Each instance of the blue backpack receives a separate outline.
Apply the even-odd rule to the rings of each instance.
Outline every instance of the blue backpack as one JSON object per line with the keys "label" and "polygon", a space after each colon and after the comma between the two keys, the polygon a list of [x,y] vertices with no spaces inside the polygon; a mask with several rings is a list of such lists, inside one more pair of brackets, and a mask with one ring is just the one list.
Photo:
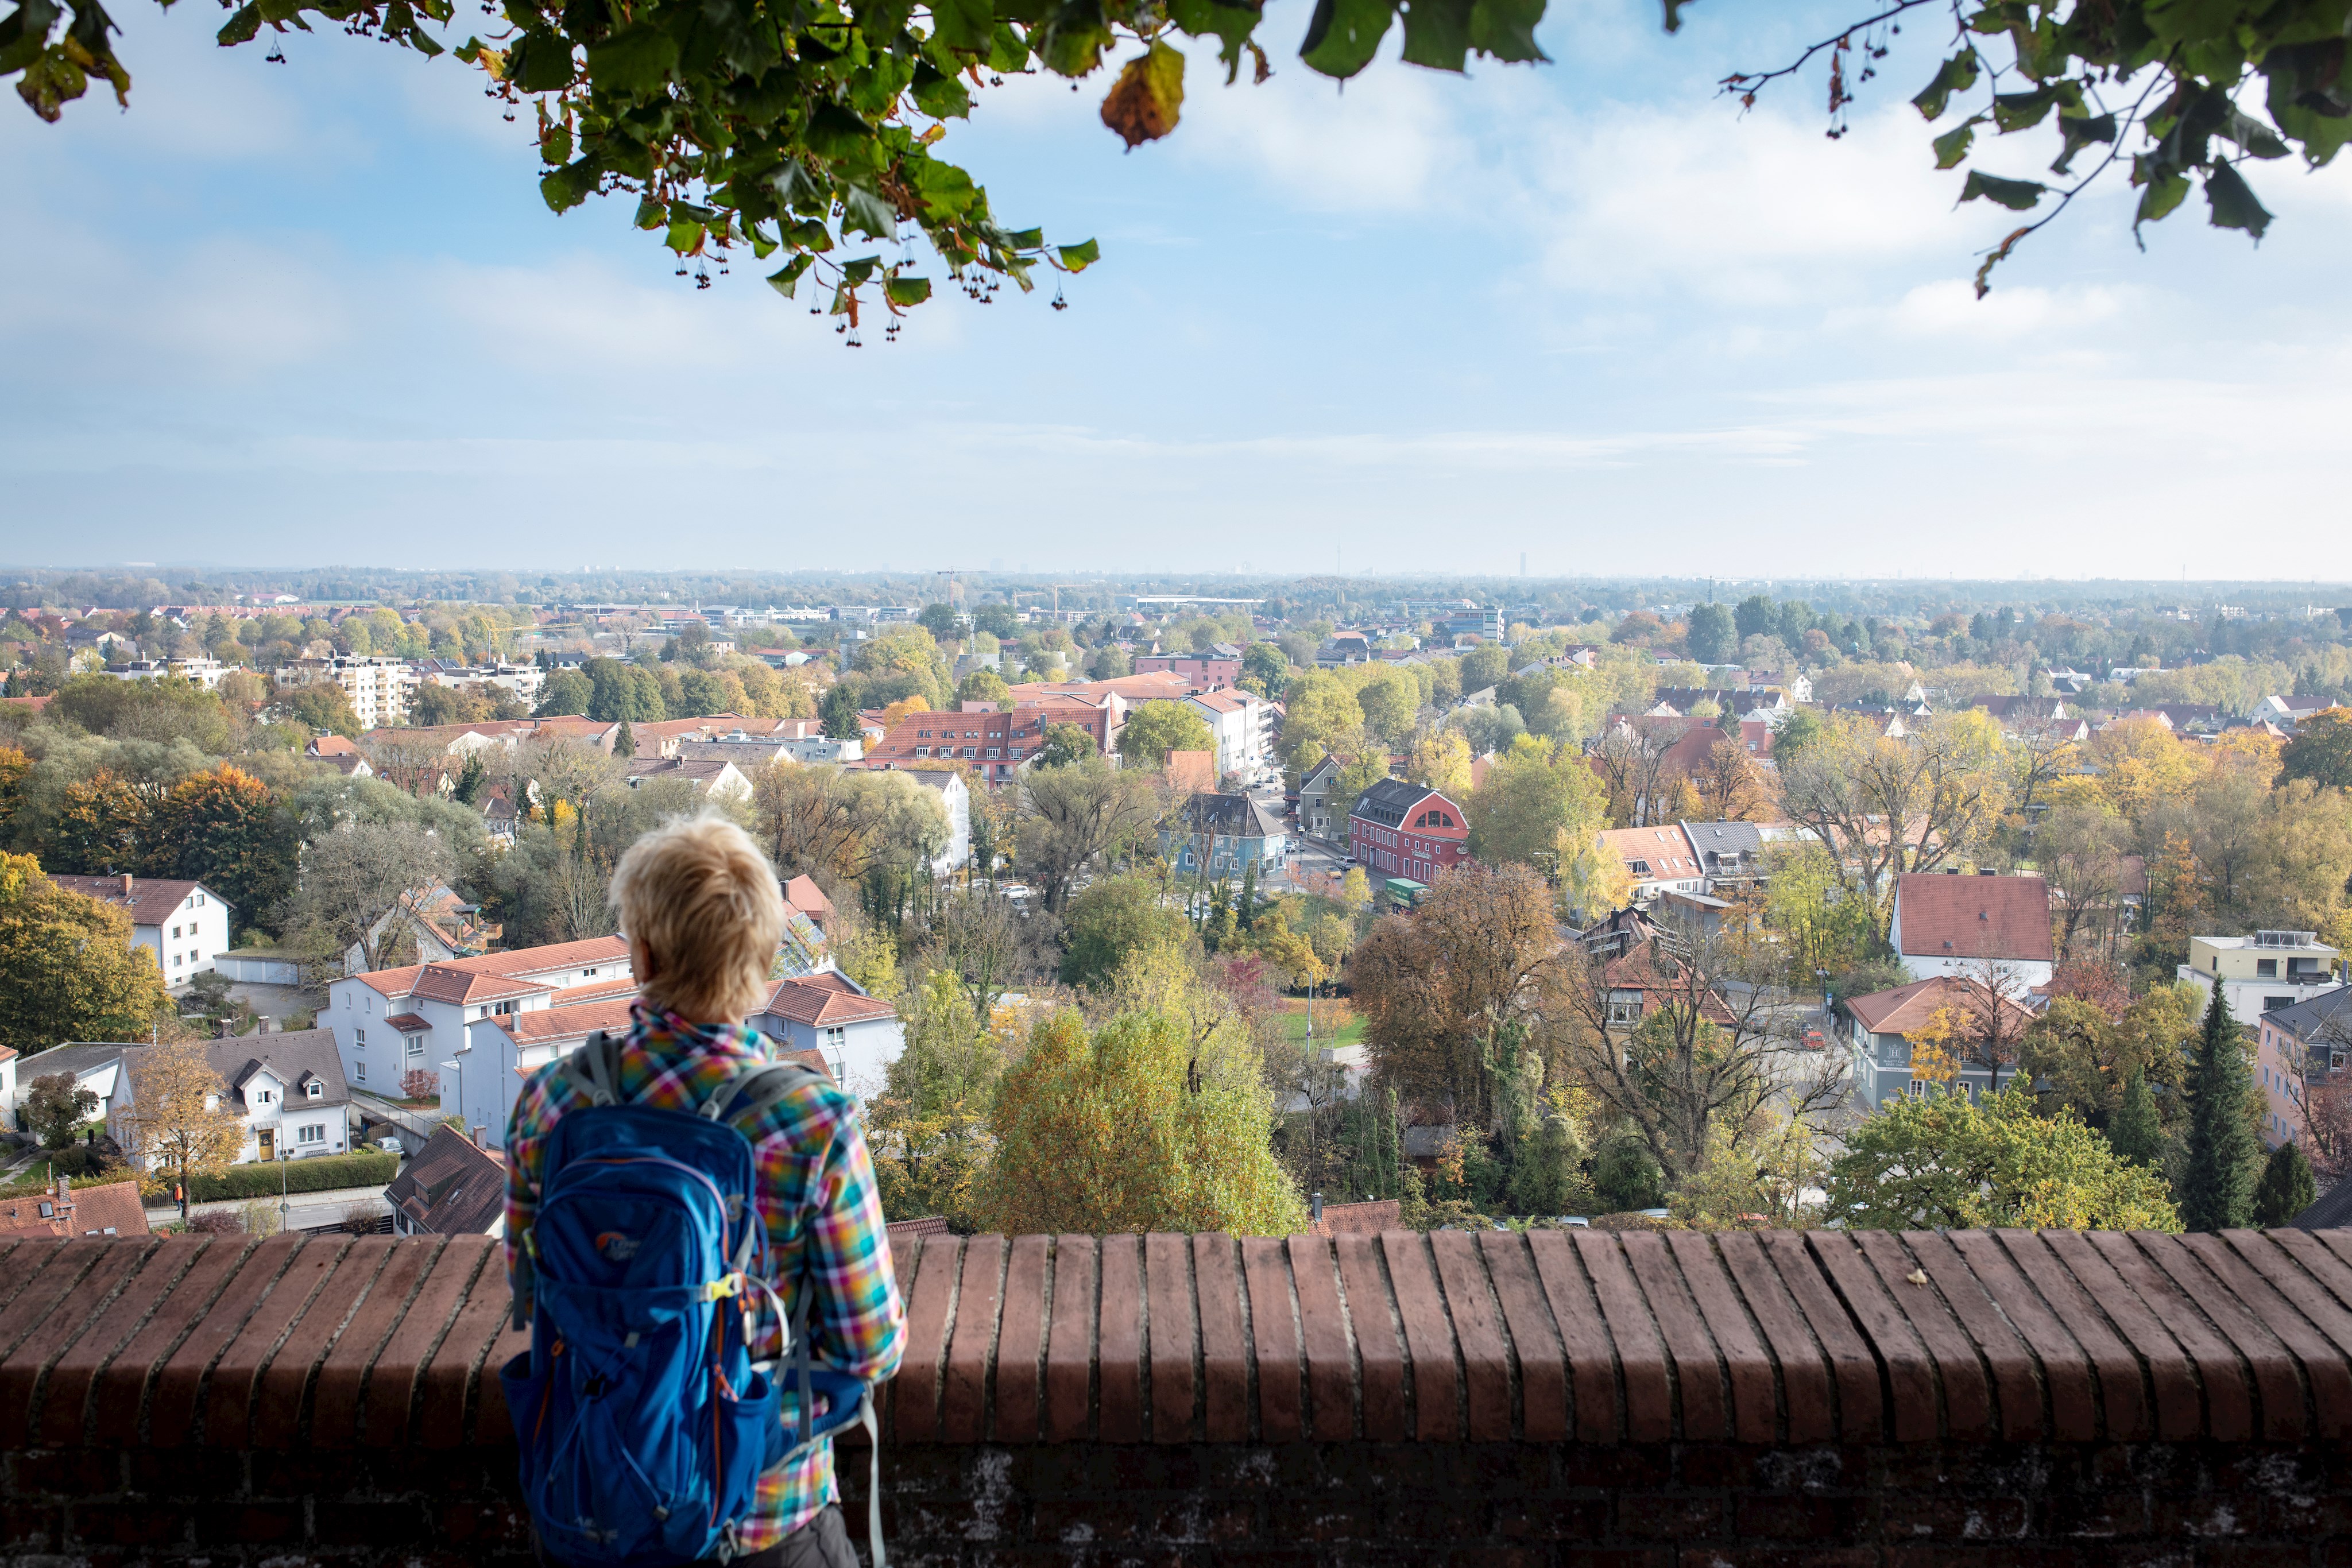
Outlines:
{"label": "blue backpack", "polygon": [[[737,1556],[761,1476],[856,1418],[875,1436],[871,1403],[862,1379],[812,1364],[804,1326],[807,1290],[789,1316],[777,1301],[800,1393],[797,1427],[783,1426],[775,1363],[752,1363],[747,1341],[756,1291],[767,1291],[768,1235],[752,1201],[756,1174],[751,1140],[730,1123],[772,1106],[812,1071],[796,1063],[754,1063],[720,1086],[697,1113],[618,1103],[619,1041],[599,1030],[563,1065],[593,1106],[559,1118],[546,1142],[541,1204],[519,1255],[516,1328],[531,1296],[531,1348],[499,1372],[520,1445],[522,1491],[548,1555],[578,1568],[656,1568]],[[877,1452],[869,1526],[876,1568],[881,1568]]]}

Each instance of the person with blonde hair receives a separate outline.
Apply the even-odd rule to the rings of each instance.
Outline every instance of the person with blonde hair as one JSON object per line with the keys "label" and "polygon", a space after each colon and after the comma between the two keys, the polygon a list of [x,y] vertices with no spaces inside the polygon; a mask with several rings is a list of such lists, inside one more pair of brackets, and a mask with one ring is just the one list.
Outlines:
{"label": "person with blonde hair", "polygon": [[[620,861],[609,894],[641,990],[625,1036],[593,1039],[574,1056],[537,1070],[524,1084],[508,1126],[507,1254],[520,1322],[533,1323],[533,1353],[507,1372],[541,1562],[576,1568],[619,1559],[629,1529],[653,1532],[653,1553],[748,1568],[855,1568],[839,1506],[829,1438],[807,1436],[819,1413],[800,1404],[810,1385],[779,1370],[789,1343],[824,1367],[828,1388],[869,1386],[895,1372],[906,1337],[877,1184],[852,1098],[817,1072],[772,1065],[769,1043],[743,1021],[764,1002],[785,916],[777,876],[751,839],[723,817],[677,819],[639,839]],[[698,1148],[721,1174],[677,1181],[683,1214],[707,1186],[726,1240],[689,1283],[708,1305],[674,1315],[693,1339],[683,1355],[697,1413],[630,1407],[635,1453],[663,1443],[683,1452],[726,1419],[764,1435],[773,1466],[753,1472],[737,1453],[730,1483],[698,1482],[693,1498],[633,1494],[659,1467],[583,1457],[632,1375],[644,1323],[671,1319],[631,1305],[627,1335],[598,1342],[587,1317],[650,1279],[653,1262],[693,1224],[647,1222],[661,1193],[644,1185]],[[760,1225],[735,1234],[724,1169],[737,1160]],[[532,1437],[547,1445],[548,1411],[580,1439],[568,1457],[533,1457]],[[579,1473],[564,1506],[542,1505],[551,1483],[532,1474],[562,1462]],[[656,1377],[681,1375],[671,1364],[643,1375],[645,1389],[663,1389]],[[650,1561],[641,1539],[627,1560]],[[729,1483],[743,1495],[720,1509]]]}

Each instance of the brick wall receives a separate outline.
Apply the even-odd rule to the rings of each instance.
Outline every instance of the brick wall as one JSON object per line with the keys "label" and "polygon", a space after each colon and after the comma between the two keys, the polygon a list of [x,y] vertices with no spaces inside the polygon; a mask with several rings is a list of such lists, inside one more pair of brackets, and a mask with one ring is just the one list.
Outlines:
{"label": "brick wall", "polygon": [[[1327,1238],[922,1238],[899,1250],[912,1330],[906,1368],[884,1394],[886,1497],[896,1560],[911,1563],[1309,1562],[1810,1563],[2351,1561],[2352,1237],[2336,1233],[2177,1238],[2060,1233],[1406,1235]],[[26,1240],[0,1247],[0,1547],[11,1563],[527,1563],[496,1364],[514,1350],[497,1248],[484,1240]],[[863,1454],[843,1469],[855,1500]]]}

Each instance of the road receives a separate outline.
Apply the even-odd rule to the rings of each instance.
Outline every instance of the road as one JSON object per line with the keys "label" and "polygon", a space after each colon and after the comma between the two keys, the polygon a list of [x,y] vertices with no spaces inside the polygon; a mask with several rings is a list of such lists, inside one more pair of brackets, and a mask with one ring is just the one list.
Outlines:
{"label": "road", "polygon": [[[373,1216],[385,1212],[383,1186],[294,1194],[285,1200],[288,1207],[283,1228],[299,1230],[337,1224],[349,1217],[356,1206]],[[192,1216],[212,1212],[244,1213],[249,1203],[262,1203],[273,1216],[278,1212],[280,1199],[274,1194],[263,1198],[226,1200],[194,1204],[190,1210]],[[180,1216],[176,1205],[163,1205],[146,1210],[150,1227],[178,1223]]]}

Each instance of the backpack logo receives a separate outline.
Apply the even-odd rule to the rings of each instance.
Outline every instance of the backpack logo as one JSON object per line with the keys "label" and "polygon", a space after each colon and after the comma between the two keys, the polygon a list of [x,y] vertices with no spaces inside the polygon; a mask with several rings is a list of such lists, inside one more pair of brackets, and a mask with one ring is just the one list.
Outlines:
{"label": "backpack logo", "polygon": [[594,1242],[598,1252],[608,1260],[617,1263],[625,1261],[634,1257],[640,1248],[637,1239],[617,1232],[607,1231],[599,1234]]}

